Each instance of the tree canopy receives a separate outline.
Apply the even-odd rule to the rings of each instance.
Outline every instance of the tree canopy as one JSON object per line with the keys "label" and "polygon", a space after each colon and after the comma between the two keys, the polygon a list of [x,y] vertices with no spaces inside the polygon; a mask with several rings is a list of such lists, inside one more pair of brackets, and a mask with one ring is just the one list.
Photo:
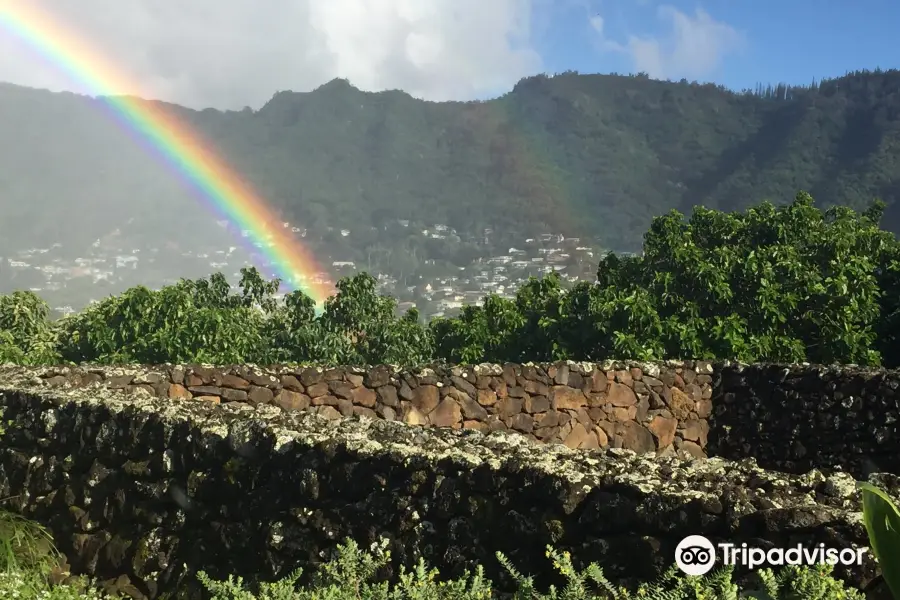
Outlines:
{"label": "tree canopy", "polygon": [[33,365],[62,362],[137,363],[190,362],[231,363],[423,364],[437,360],[458,363],[609,359],[727,359],[748,362],[807,362],[897,366],[900,362],[896,341],[900,320],[900,245],[894,235],[879,228],[885,205],[878,200],[862,213],[846,207],[817,208],[809,194],[801,191],[791,203],[780,206],[765,202],[744,211],[727,213],[698,206],[688,218],[674,210],[655,219],[644,237],[643,254],[626,258],[612,253],[600,260],[596,282],[581,282],[567,291],[555,274],[529,280],[512,299],[487,294],[480,306],[467,305],[458,318],[440,318],[422,325],[414,308],[398,316],[396,300],[376,293],[376,280],[366,272],[341,280],[317,317],[313,301],[299,290],[277,300],[278,280],[265,281],[254,268],[244,268],[237,291],[219,273],[199,280],[184,280],[156,291],[139,285],[59,320],[50,320],[47,304],[27,290],[0,296],[0,360]]}

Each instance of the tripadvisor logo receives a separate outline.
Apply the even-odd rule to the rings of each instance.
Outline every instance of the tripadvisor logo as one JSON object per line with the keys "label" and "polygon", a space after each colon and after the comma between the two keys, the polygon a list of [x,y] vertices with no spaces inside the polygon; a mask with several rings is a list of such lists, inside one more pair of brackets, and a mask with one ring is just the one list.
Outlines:
{"label": "tripadvisor logo", "polygon": [[681,540],[675,550],[675,561],[680,570],[688,575],[703,575],[711,571],[715,564],[717,549],[724,565],[740,565],[752,569],[762,566],[803,565],[810,566],[818,564],[839,565],[860,565],[867,548],[833,548],[820,544],[808,547],[800,544],[791,547],[763,549],[746,544],[720,543],[715,545],[704,536],[692,535]]}

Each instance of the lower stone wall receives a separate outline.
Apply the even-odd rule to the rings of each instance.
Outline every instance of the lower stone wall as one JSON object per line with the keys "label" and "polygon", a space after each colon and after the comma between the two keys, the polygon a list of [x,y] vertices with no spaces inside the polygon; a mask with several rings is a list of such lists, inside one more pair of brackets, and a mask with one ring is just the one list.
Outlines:
{"label": "lower stone wall", "polygon": [[[396,564],[412,565],[419,555],[449,578],[483,564],[488,578],[509,586],[493,553],[502,551],[521,572],[536,575],[539,584],[557,581],[543,549],[549,544],[583,562],[598,561],[612,581],[646,580],[673,562],[675,545],[687,534],[702,534],[713,540],[767,546],[822,543],[837,548],[867,545],[854,479],[847,474],[782,474],[758,468],[752,460],[738,462],[645,455],[619,449],[570,449],[563,445],[531,444],[523,435],[462,429],[410,427],[383,419],[330,420],[319,414],[283,410],[265,403],[185,401],[97,388],[47,390],[45,384],[0,390],[0,498],[15,496],[19,512],[49,526],[75,571],[118,580],[118,585],[151,598],[191,580],[198,569],[220,579],[230,574],[275,579],[302,565],[307,572],[348,535],[364,548],[386,535]],[[869,555],[863,567],[839,573],[858,586],[866,586],[877,573]],[[871,479],[897,497],[900,480],[890,475]],[[173,383],[149,380],[129,383],[158,391]],[[497,391],[490,384],[476,383],[473,389]],[[212,385],[186,379],[186,388]],[[391,384],[387,373],[376,390]]]}
{"label": "lower stone wall", "polygon": [[330,419],[359,415],[418,426],[485,431],[509,430],[539,442],[563,444],[572,448],[614,447],[667,456],[680,451],[696,457],[705,456],[708,427],[706,419],[712,410],[712,364],[701,362],[658,364],[615,362],[603,364],[562,362],[543,365],[483,365],[472,367],[438,367],[403,371],[384,366],[370,368],[274,367],[263,368],[164,365],[152,367],[116,368],[93,366],[34,369],[0,366],[0,383],[7,386],[40,385],[50,389],[96,387],[164,398],[192,399],[204,402],[276,406],[289,411],[311,411]]}

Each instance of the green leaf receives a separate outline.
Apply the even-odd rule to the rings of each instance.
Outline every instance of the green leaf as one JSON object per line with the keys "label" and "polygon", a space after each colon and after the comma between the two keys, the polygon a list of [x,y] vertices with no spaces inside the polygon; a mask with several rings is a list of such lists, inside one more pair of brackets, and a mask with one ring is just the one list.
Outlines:
{"label": "green leaf", "polygon": [[887,494],[870,484],[859,481],[858,485],[861,490],[864,522],[869,538],[872,551],[879,563],[883,576],[895,599],[900,599],[900,512]]}

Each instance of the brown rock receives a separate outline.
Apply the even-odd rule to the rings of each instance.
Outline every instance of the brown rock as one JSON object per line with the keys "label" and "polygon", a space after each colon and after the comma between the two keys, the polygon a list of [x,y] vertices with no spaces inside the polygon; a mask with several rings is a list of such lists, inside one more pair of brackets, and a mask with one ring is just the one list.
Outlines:
{"label": "brown rock", "polygon": [[559,436],[559,427],[553,426],[555,427],[547,427],[534,430],[533,435],[538,439],[546,443],[561,443]]}
{"label": "brown rock", "polygon": [[637,453],[643,453],[654,452],[656,448],[655,442],[652,434],[647,428],[633,421],[620,424],[616,429],[616,433],[622,437],[622,447],[633,451]]}
{"label": "brown rock", "polygon": [[631,387],[633,386],[633,379],[630,372],[627,370],[619,370],[615,372],[615,381],[626,386]]}
{"label": "brown rock", "polygon": [[605,373],[595,368],[591,375],[592,392],[606,392],[609,382]]}
{"label": "brown rock", "polygon": [[366,386],[373,389],[390,383],[391,379],[391,372],[388,366],[380,365],[369,370],[364,378],[364,382]]}
{"label": "brown rock", "polygon": [[696,410],[697,414],[700,419],[706,419],[711,415],[712,411],[712,402],[710,398],[704,398],[696,403]]}
{"label": "brown rock", "polygon": [[462,418],[462,412],[458,403],[453,399],[448,397],[441,401],[434,410],[428,414],[428,419],[431,424],[437,427],[446,427],[459,428]]}
{"label": "brown rock", "polygon": [[[113,389],[121,389],[131,384],[134,379],[134,375],[123,375],[119,376],[113,376],[107,377],[106,382],[108,388]],[[198,377],[195,383],[185,385],[202,385],[202,381]],[[66,381],[64,377],[62,381]]]}
{"label": "brown rock", "polygon": [[399,406],[399,402],[397,390],[393,385],[386,385],[377,388],[376,392],[378,397],[385,406],[394,407]]}
{"label": "brown rock", "polygon": [[246,391],[233,389],[229,388],[221,388],[221,394],[222,398],[228,401],[235,402],[246,402],[248,399],[248,395]]}
{"label": "brown rock", "polygon": [[370,408],[359,406],[352,406],[352,414],[354,415],[367,417],[371,419],[377,419],[378,417],[376,412]]}
{"label": "brown rock", "polygon": [[640,381],[643,375],[641,369],[637,367],[631,367],[629,371],[631,376],[634,381]]}
{"label": "brown rock", "polygon": [[543,383],[536,381],[526,380],[523,387],[525,391],[530,394],[545,396],[549,393],[549,386]]}
{"label": "brown rock", "polygon": [[579,408],[574,411],[574,416],[576,420],[580,423],[588,430],[592,428],[594,424],[587,411],[585,408]]}
{"label": "brown rock", "polygon": [[584,444],[589,443],[589,438],[593,437],[595,444],[597,440],[596,436],[592,436],[580,423],[575,423],[570,432],[563,438],[563,443],[568,447],[574,449],[581,448]]}
{"label": "brown rock", "polygon": [[502,376],[508,387],[516,386],[517,369],[517,365],[507,363],[502,366]]}
{"label": "brown rock", "polygon": [[354,388],[359,387],[363,384],[364,376],[357,374],[348,373],[344,375],[346,379]]}
{"label": "brown rock", "polygon": [[559,413],[552,411],[531,415],[536,428],[554,427],[559,425]]}
{"label": "brown rock", "polygon": [[688,420],[683,423],[683,431],[680,433],[685,440],[697,442],[702,448],[706,445],[709,428],[707,421],[703,420]]}
{"label": "brown rock", "polygon": [[635,406],[636,410],[635,419],[639,422],[643,422],[646,420],[649,409],[649,395],[645,394],[640,394],[642,395],[638,395],[638,401]]}
{"label": "brown rock", "polygon": [[606,392],[589,392],[585,394],[587,399],[587,405],[590,407],[601,407],[605,406],[608,402],[608,397]]}
{"label": "brown rock", "polygon": [[675,418],[682,421],[686,420],[695,407],[695,403],[687,394],[677,387],[670,388],[671,395],[671,399],[668,403],[668,406]]}
{"label": "brown rock", "polygon": [[507,386],[507,393],[509,397],[518,398],[525,398],[526,393],[523,387],[516,385],[511,386]]}
{"label": "brown rock", "polygon": [[637,406],[629,406],[627,407],[613,407],[609,412],[611,418],[615,421],[621,422],[634,421],[637,413]]}
{"label": "brown rock", "polygon": [[660,380],[651,376],[643,375],[641,381],[650,388],[656,390],[660,390],[663,386],[663,382]]}
{"label": "brown rock", "polygon": [[305,389],[301,382],[293,375],[283,375],[281,378],[281,382],[283,387],[293,391],[300,392],[305,392]]}
{"label": "brown rock", "polygon": [[587,409],[587,411],[589,416],[594,423],[604,420],[608,420],[609,416],[607,412],[603,408],[597,407],[591,407]]}
{"label": "brown rock", "polygon": [[315,409],[316,413],[324,417],[329,420],[338,420],[342,418],[342,414],[338,410],[332,406],[320,406]]}
{"label": "brown rock", "polygon": [[550,400],[545,396],[531,396],[525,399],[524,406],[525,412],[533,414],[543,412],[550,410]]}
{"label": "brown rock", "polygon": [[476,388],[474,384],[469,381],[465,378],[456,376],[451,376],[451,381],[456,388],[463,391],[470,396],[474,396],[476,393]]}
{"label": "brown rock", "polygon": [[675,383],[675,373],[668,368],[660,372],[659,378],[665,387],[672,387]]}
{"label": "brown rock", "polygon": [[707,458],[704,452],[700,446],[694,442],[690,441],[684,441],[679,449],[680,450],[686,452],[691,456],[695,458]]}
{"label": "brown rock", "polygon": [[248,395],[248,401],[252,404],[256,405],[261,404],[270,404],[274,398],[274,392],[268,388],[259,386],[254,386],[252,385],[249,390]]}
{"label": "brown rock", "polygon": [[427,415],[433,411],[438,405],[440,401],[439,389],[434,385],[420,385],[412,391],[412,397],[411,402],[422,414]]}
{"label": "brown rock", "polygon": [[598,446],[602,448],[608,447],[609,443],[609,439],[605,431],[600,426],[596,426],[592,429],[594,434],[597,438],[598,442]]}
{"label": "brown rock", "polygon": [[351,400],[353,399],[354,388],[349,382],[338,380],[332,380],[328,382],[328,388],[332,395],[341,398]]}
{"label": "brown rock", "polygon": [[496,414],[501,418],[507,418],[522,412],[523,409],[524,399],[520,398],[508,397],[499,401],[496,405]]}
{"label": "brown rock", "polygon": [[531,434],[534,430],[534,421],[531,416],[524,413],[519,413],[508,418],[507,424],[510,429],[524,433]]}
{"label": "brown rock", "polygon": [[403,414],[403,422],[409,425],[423,426],[428,424],[428,420],[426,416],[414,406],[411,405],[407,411]]}
{"label": "brown rock", "polygon": [[471,429],[479,431],[483,433],[488,433],[490,430],[490,428],[485,422],[477,420],[465,420],[463,423],[463,429]]}
{"label": "brown rock", "polygon": [[353,413],[354,406],[351,400],[340,398],[336,398],[336,406],[341,415],[347,417],[351,416]]}
{"label": "brown rock", "polygon": [[168,390],[167,394],[168,398],[189,399],[193,397],[193,396],[185,387],[177,383],[173,383],[168,386]]}
{"label": "brown rock", "polygon": [[311,400],[311,404],[315,406],[321,406],[325,405],[330,406],[340,406],[340,401],[343,400],[331,395],[326,395],[314,397]]}
{"label": "brown rock", "polygon": [[700,386],[694,383],[686,384],[685,391],[691,398],[695,403],[701,400],[703,396],[703,392]]}
{"label": "brown rock", "polygon": [[128,393],[136,393],[141,394],[152,397],[156,396],[156,391],[152,386],[145,384],[140,384],[136,385],[127,386],[125,390],[127,394]]}
{"label": "brown rock", "polygon": [[462,398],[457,398],[458,402],[462,409],[462,413],[465,419],[472,420],[483,420],[487,418],[488,414],[485,409],[475,401],[467,396],[463,395]]}
{"label": "brown rock", "polygon": [[306,394],[312,398],[320,397],[329,394],[329,388],[328,383],[322,381],[311,385],[306,386]]}
{"label": "brown rock", "polygon": [[189,386],[188,389],[195,395],[205,395],[209,396],[214,395],[218,396],[221,395],[221,391],[218,387],[214,386]]}
{"label": "brown rock", "polygon": [[226,374],[221,379],[220,385],[225,387],[247,391],[250,387],[250,382],[242,378],[232,374]]}
{"label": "brown rock", "polygon": [[633,390],[628,386],[621,383],[614,382],[610,384],[607,394],[607,401],[614,406],[623,407],[631,406],[637,403],[637,398]]}
{"label": "brown rock", "polygon": [[581,390],[565,386],[557,385],[550,388],[550,402],[553,410],[574,409],[587,406],[587,399]]}
{"label": "brown rock", "polygon": [[304,394],[285,388],[280,391],[273,401],[273,404],[281,408],[286,411],[302,411],[308,409],[311,403],[311,399]]}
{"label": "brown rock", "polygon": [[299,380],[305,388],[320,383],[324,382],[324,374],[320,372],[315,368],[304,368],[299,374]]}
{"label": "brown rock", "polygon": [[490,415],[486,423],[490,429],[490,431],[507,431],[507,425],[495,415]]}
{"label": "brown rock", "polygon": [[[477,393],[476,398],[477,403],[482,406],[492,406],[497,403],[498,399],[498,395],[495,391],[489,390],[483,390],[479,389]],[[505,389],[505,383],[504,385],[504,391]]]}
{"label": "brown rock", "polygon": [[674,419],[661,416],[655,416],[649,424],[648,429],[656,439],[658,449],[665,448],[673,443],[678,422]]}
{"label": "brown rock", "polygon": [[374,408],[376,405],[377,397],[376,392],[366,387],[359,387],[351,389],[351,400],[353,404],[367,408]]}
{"label": "brown rock", "polygon": [[202,367],[196,366],[192,368],[192,373],[201,378],[201,380],[203,385],[209,385],[213,383],[216,373],[213,369],[206,367]]}
{"label": "brown rock", "polygon": [[414,398],[413,389],[405,380],[401,380],[401,381],[398,393],[399,397],[403,400],[409,401]]}
{"label": "brown rock", "polygon": [[[197,387],[203,385],[203,381],[201,377],[191,372],[186,375],[185,380],[187,387]],[[131,382],[133,376],[128,376],[128,383],[121,384],[122,386],[126,385]],[[117,386],[113,386],[112,381],[110,381],[110,387],[119,387]]]}
{"label": "brown rock", "polygon": [[568,385],[568,379],[570,372],[569,368],[567,364],[563,363],[558,366],[555,374],[549,376],[554,380],[557,385]]}
{"label": "brown rock", "polygon": [[571,371],[570,370],[566,385],[570,387],[575,388],[581,390],[585,387],[585,379],[583,375],[577,372]]}
{"label": "brown rock", "polygon": [[185,372],[183,366],[174,366],[171,370],[169,375],[171,382],[179,384],[183,384],[184,380]]}

